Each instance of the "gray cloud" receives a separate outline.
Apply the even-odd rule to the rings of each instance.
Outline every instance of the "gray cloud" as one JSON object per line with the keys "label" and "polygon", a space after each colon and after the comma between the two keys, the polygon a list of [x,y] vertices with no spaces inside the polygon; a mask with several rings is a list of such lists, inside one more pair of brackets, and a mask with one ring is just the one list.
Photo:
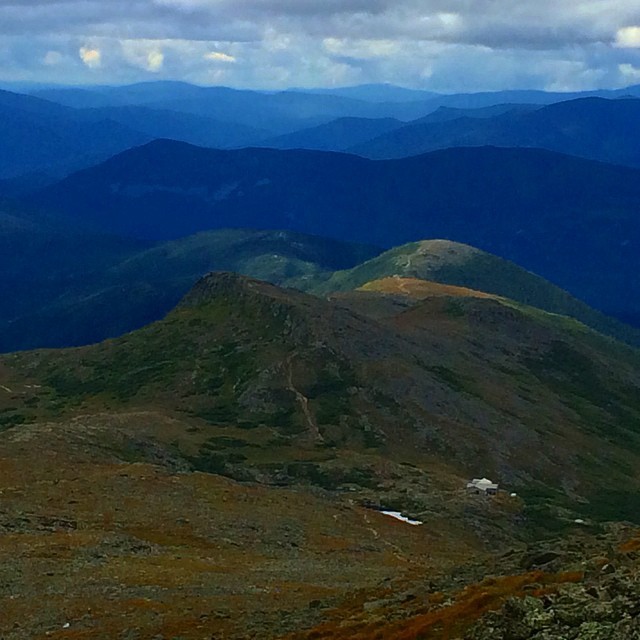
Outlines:
{"label": "gray cloud", "polygon": [[635,27],[640,27],[640,3],[636,0],[373,0],[22,0],[0,0],[0,59],[4,78],[80,82],[119,82],[155,77],[178,77],[198,82],[250,86],[326,85],[374,81],[391,81],[443,90],[498,88],[508,86],[529,86],[574,89],[595,86],[620,86],[640,79],[640,29],[637,45]]}

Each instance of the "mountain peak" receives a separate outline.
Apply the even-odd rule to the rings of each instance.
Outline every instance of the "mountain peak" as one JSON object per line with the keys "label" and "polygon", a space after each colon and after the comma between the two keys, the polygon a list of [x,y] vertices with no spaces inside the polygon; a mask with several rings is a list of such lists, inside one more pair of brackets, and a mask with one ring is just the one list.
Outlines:
{"label": "mountain peak", "polygon": [[252,278],[232,272],[218,271],[211,272],[200,278],[179,304],[179,308],[189,308],[198,307],[224,299],[231,299],[235,302],[240,302],[252,299],[266,299],[275,302],[291,303],[300,298],[309,299],[315,299],[311,296],[291,289],[281,288],[264,281]]}
{"label": "mountain peak", "polygon": [[425,294],[430,285],[419,284],[415,281],[429,281],[507,298],[552,313],[570,316],[601,332],[615,337],[631,344],[640,344],[640,335],[637,331],[601,314],[567,292],[548,281],[505,259],[469,245],[442,239],[420,241],[399,246],[383,253],[351,269],[336,272],[324,283],[317,287],[317,293],[349,291],[363,287],[389,293],[399,289],[405,293]]}
{"label": "mountain peak", "polygon": [[222,272],[211,272],[200,278],[192,288],[181,301],[180,307],[196,307],[210,302],[222,296],[227,297],[231,295],[238,298],[254,293],[261,293],[271,289],[273,294],[279,290],[274,286],[236,273],[220,271]]}
{"label": "mountain peak", "polygon": [[444,239],[418,241],[418,246],[414,253],[415,255],[426,256],[436,259],[445,259],[449,263],[463,263],[470,259],[478,256],[487,254],[479,249],[467,244]]}

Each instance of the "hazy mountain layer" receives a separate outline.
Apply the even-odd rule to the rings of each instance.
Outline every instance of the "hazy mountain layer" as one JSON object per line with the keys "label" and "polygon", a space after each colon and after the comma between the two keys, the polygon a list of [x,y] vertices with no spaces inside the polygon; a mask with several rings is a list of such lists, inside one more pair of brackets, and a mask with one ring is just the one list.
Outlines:
{"label": "hazy mountain layer", "polygon": [[[386,140],[395,140],[397,136],[404,137],[404,131],[411,132],[415,128],[419,139],[411,140],[411,135],[406,135],[417,148],[425,136],[420,137],[426,123],[439,124],[463,118],[482,119],[490,119],[508,112],[523,112],[538,109],[540,105],[526,105],[508,104],[472,109],[463,109],[451,107],[441,107],[428,115],[408,123],[392,118],[341,118],[313,127],[299,130],[285,135],[263,139],[258,146],[282,149],[312,149],[330,151],[351,152],[369,157],[368,149],[377,144],[379,139],[382,148]],[[388,157],[401,157],[418,154],[407,153],[397,153]],[[448,128],[444,127],[442,137],[446,135]],[[395,150],[392,142],[388,148]],[[440,127],[432,127],[439,132]],[[396,134],[401,129],[403,133]],[[462,146],[452,144],[448,146]]]}
{"label": "hazy mountain layer", "polygon": [[635,312],[640,293],[638,281],[640,234],[637,211],[640,201],[640,173],[633,169],[592,162],[540,150],[483,148],[445,150],[402,160],[375,162],[349,155],[317,152],[258,149],[219,151],[160,140],[126,152],[94,168],[80,172],[39,193],[35,201],[102,231],[158,240],[183,236],[205,229],[228,227],[282,228],[388,247],[428,236],[462,241],[513,261],[549,279],[595,307],[612,312]]}
{"label": "hazy mountain layer", "polygon": [[[232,148],[251,145],[332,150],[351,150],[372,157],[400,157],[451,146],[494,144],[508,146],[542,147],[606,161],[637,164],[637,155],[624,134],[626,122],[634,122],[633,114],[603,112],[599,102],[626,102],[622,100],[599,100],[596,96],[611,98],[638,95],[636,86],[623,91],[556,94],[541,92],[507,92],[443,96],[385,86],[365,86],[323,91],[294,91],[274,92],[246,91],[220,87],[201,87],[179,82],[151,82],[119,87],[57,88],[35,90],[36,97],[4,91],[0,97],[0,106],[7,129],[4,133],[8,153],[0,159],[0,177],[16,177],[35,172],[59,176],[96,163],[109,156],[153,138],[168,138],[216,148]],[[525,115],[539,106],[574,100],[589,107],[561,109],[539,117]],[[607,119],[614,127],[606,129]]]}
{"label": "hazy mountain layer", "polygon": [[85,109],[78,113],[79,118],[89,121],[112,120],[153,138],[163,138],[183,141],[188,143],[217,148],[237,147],[255,144],[270,134],[270,131],[263,131],[250,126],[215,120],[209,117],[139,106],[122,106]]}
{"label": "hazy mountain layer", "polygon": [[514,110],[489,118],[475,118],[462,114],[459,118],[441,122],[418,121],[382,134],[376,138],[353,146],[349,151],[372,158],[397,158],[424,153],[443,148],[494,145],[504,147],[523,147],[542,148],[601,161],[640,167],[640,154],[636,142],[640,135],[640,99],[631,98],[612,100],[597,98],[584,98],[559,103],[534,110]]}
{"label": "hazy mountain layer", "polygon": [[356,145],[363,144],[385,133],[402,127],[404,123],[393,118],[381,119],[351,118],[341,118],[325,124],[280,136],[265,139],[257,146],[281,149],[306,149],[330,151],[344,151]]}
{"label": "hazy mountain layer", "polygon": [[0,138],[2,142],[0,149],[0,178],[8,178],[35,171],[42,171],[59,176],[101,161],[121,151],[149,141],[151,137],[107,118],[88,123],[79,121],[74,110],[29,96],[0,92]]}

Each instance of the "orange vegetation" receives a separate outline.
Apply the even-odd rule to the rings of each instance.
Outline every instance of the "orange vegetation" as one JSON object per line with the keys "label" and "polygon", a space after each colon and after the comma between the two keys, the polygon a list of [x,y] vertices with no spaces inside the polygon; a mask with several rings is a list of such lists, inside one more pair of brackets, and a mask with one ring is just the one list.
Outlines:
{"label": "orange vegetation", "polygon": [[396,276],[384,278],[370,282],[360,287],[361,290],[366,291],[391,294],[400,294],[419,299],[436,296],[472,297],[496,299],[498,296],[464,287],[443,284],[431,281],[413,278],[405,278]]}
{"label": "orange vegetation", "polygon": [[[499,609],[508,598],[528,595],[540,595],[554,591],[559,584],[579,582],[583,578],[583,574],[578,572],[552,574],[536,571],[520,575],[489,578],[478,584],[468,586],[456,596],[449,605],[441,606],[398,621],[390,621],[390,615],[397,614],[397,610],[381,610],[367,620],[363,615],[346,623],[343,616],[337,614],[332,622],[323,624],[305,633],[299,633],[288,636],[289,640],[429,640],[448,640],[457,636],[487,612]],[[433,594],[437,597],[430,599],[431,604],[442,601],[442,594]],[[396,604],[396,609],[403,606]]]}
{"label": "orange vegetation", "polygon": [[627,541],[619,546],[619,550],[623,553],[630,553],[640,551],[640,533],[638,536]]}

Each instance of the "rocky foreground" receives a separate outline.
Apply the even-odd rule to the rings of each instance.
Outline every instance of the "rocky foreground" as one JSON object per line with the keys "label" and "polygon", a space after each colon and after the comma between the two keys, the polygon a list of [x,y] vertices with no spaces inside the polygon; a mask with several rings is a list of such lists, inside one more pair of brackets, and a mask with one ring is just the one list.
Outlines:
{"label": "rocky foreground", "polygon": [[498,610],[487,614],[477,625],[463,635],[466,640],[551,640],[632,640],[640,638],[640,574],[638,566],[640,539],[634,539],[620,546],[613,558],[600,557],[589,562],[583,579],[576,583],[563,585],[555,592],[526,595],[521,598],[511,598]]}
{"label": "rocky foreground", "polygon": [[360,601],[352,600],[351,606],[332,611],[333,619],[307,631],[287,636],[292,640],[344,639],[375,640],[630,640],[640,638],[640,538],[636,532],[622,525],[608,525],[598,532],[586,530],[571,537],[537,544],[524,549],[512,550],[493,560],[461,567],[445,578],[424,583],[416,582],[412,588],[392,586],[376,600]]}

